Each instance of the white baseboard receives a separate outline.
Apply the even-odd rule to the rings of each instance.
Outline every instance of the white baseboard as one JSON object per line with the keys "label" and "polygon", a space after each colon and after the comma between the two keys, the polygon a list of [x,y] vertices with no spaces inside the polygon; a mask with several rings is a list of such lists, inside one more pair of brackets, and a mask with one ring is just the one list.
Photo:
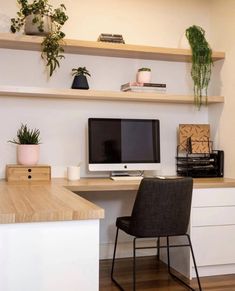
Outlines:
{"label": "white baseboard", "polygon": [[[235,274],[235,264],[228,264],[226,265],[221,265],[203,266],[198,266],[198,272],[200,277],[209,276],[224,275],[231,274]],[[192,268],[192,277],[195,278],[196,276],[194,268]]]}

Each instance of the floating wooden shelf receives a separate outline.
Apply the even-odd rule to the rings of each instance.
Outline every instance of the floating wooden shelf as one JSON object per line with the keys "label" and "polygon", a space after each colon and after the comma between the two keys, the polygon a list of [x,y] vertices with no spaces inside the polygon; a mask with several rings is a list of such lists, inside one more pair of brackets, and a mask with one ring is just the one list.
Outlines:
{"label": "floating wooden shelf", "polygon": [[[109,91],[87,90],[65,89],[42,88],[38,87],[22,87],[0,86],[0,96],[9,97],[19,97],[42,98],[67,99],[97,100],[120,101],[154,102],[159,103],[192,104],[194,101],[194,97],[189,95],[171,95],[163,93],[163,94],[150,93],[140,92],[131,92]],[[224,103],[224,96],[208,96],[208,104],[217,103]]]}
{"label": "floating wooden shelf", "polygon": [[[66,53],[77,54],[93,55],[100,56],[119,57],[126,58],[145,59],[154,60],[175,61],[180,62],[191,62],[191,50],[187,49],[173,48],[168,48],[148,46],[139,45],[119,44],[103,42],[66,39],[65,38],[63,47],[64,47]],[[20,35],[18,34],[0,33],[0,47],[2,48],[15,49],[40,51],[41,47],[42,37],[36,36]],[[213,52],[213,60],[215,61],[220,60],[225,58],[225,52]]]}

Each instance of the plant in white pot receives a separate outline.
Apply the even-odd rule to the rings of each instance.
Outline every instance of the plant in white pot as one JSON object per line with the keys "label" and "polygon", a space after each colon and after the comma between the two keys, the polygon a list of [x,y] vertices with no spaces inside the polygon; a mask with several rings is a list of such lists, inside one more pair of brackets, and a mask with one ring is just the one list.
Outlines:
{"label": "plant in white pot", "polygon": [[140,68],[139,70],[138,68],[137,77],[137,82],[140,83],[149,83],[151,80],[151,69],[149,68]]}
{"label": "plant in white pot", "polygon": [[33,165],[37,164],[39,160],[40,142],[40,133],[39,129],[29,129],[27,125],[28,124],[22,124],[20,128],[18,129],[17,134],[17,138],[9,141],[11,143],[17,144],[17,163],[23,165]]}

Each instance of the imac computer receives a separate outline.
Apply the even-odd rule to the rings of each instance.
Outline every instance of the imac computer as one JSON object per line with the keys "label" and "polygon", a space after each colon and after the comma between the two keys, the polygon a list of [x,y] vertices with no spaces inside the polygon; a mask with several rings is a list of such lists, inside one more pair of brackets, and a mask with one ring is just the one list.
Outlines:
{"label": "imac computer", "polygon": [[131,171],[160,170],[160,131],[159,120],[147,119],[130,119],[96,118],[89,118],[88,123],[89,164],[89,171],[109,171],[118,173]]}

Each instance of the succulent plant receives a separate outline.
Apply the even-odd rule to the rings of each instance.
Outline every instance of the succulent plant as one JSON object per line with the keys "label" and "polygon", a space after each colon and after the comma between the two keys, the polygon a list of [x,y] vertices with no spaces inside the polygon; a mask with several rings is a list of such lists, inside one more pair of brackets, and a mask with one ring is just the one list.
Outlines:
{"label": "succulent plant", "polygon": [[27,125],[28,124],[21,124],[21,127],[18,129],[17,134],[17,139],[15,139],[8,141],[8,142],[16,144],[39,144],[40,142],[40,133],[39,129],[29,129]]}

